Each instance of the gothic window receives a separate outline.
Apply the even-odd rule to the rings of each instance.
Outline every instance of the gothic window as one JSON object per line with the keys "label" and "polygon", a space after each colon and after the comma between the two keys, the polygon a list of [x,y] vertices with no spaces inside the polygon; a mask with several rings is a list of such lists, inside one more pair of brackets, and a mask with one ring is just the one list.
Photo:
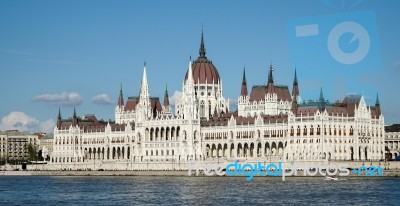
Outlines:
{"label": "gothic window", "polygon": [[298,126],[297,129],[297,136],[300,136],[300,126]]}

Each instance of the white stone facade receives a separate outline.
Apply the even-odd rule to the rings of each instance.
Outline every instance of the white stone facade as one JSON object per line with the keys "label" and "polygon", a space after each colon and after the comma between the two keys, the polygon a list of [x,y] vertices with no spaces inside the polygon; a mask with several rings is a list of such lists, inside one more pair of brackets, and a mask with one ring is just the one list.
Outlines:
{"label": "white stone facade", "polygon": [[[254,100],[255,92],[238,98],[238,112],[229,112],[229,103],[222,95],[222,81],[210,82],[203,85],[200,80],[196,81],[192,74],[192,62],[190,61],[187,75],[182,86],[182,98],[177,102],[174,115],[167,101],[162,106],[159,99],[150,97],[147,81],[146,65],[144,68],[139,97],[131,97],[124,105],[121,90],[119,102],[115,109],[115,123],[98,121],[93,117],[78,118],[75,114],[71,120],[62,120],[60,114],[58,125],[54,130],[53,151],[48,167],[55,169],[75,169],[160,170],[185,169],[189,160],[200,162],[231,162],[235,161],[258,162],[274,162],[340,160],[359,161],[384,160],[385,144],[384,116],[380,113],[380,104],[373,107],[367,106],[362,96],[345,98],[341,105],[329,106],[322,101],[324,107],[303,107],[293,100],[287,88],[273,85],[271,69],[268,86],[263,86],[261,98]],[[205,50],[200,54],[205,58]],[[295,93],[296,99],[301,98]]]}

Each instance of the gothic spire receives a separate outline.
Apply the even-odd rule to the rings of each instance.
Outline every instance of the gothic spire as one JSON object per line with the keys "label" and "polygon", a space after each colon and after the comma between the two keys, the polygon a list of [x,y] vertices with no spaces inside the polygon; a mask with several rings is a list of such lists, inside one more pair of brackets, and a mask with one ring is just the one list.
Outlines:
{"label": "gothic spire", "polygon": [[141,84],[140,99],[145,98],[143,99],[147,99],[149,97],[148,90],[147,76],[146,69],[146,62],[144,62],[144,66],[142,79]]}
{"label": "gothic spire", "polygon": [[72,125],[74,126],[78,124],[78,118],[77,118],[75,106],[74,107],[74,111],[72,121]]}
{"label": "gothic spire", "polygon": [[380,103],[378,94],[377,92],[375,105],[380,105]]}
{"label": "gothic spire", "polygon": [[296,68],[295,70],[294,79],[293,83],[292,96],[294,99],[295,97],[296,101],[299,95],[299,90],[298,86],[297,73]]}
{"label": "gothic spire", "polygon": [[324,110],[325,108],[326,103],[325,99],[323,95],[322,86],[320,90],[319,104],[319,108],[320,110]]}
{"label": "gothic spire", "polygon": [[74,106],[73,119],[76,119],[77,118],[75,106]]}
{"label": "gothic spire", "polygon": [[268,78],[267,90],[268,88],[267,92],[271,94],[274,93],[274,85],[272,71],[274,70],[272,66],[272,62],[270,65],[269,73]]}
{"label": "gothic spire", "polygon": [[193,82],[194,81],[193,76],[192,66],[192,62],[190,59],[188,71],[188,76],[187,81]]}
{"label": "gothic spire", "polygon": [[204,44],[203,32],[203,28],[202,31],[201,36],[201,40],[199,52],[200,57],[201,57],[205,58],[206,56],[205,57],[206,52]]}
{"label": "gothic spire", "polygon": [[268,80],[268,84],[272,83],[273,84],[274,83],[273,78],[272,71],[274,70],[272,66],[272,63],[270,66]]}
{"label": "gothic spire", "polygon": [[62,120],[60,108],[59,109],[57,121],[57,128],[60,129],[61,128]]}
{"label": "gothic spire", "polygon": [[168,94],[167,83],[166,85],[164,97],[164,101],[163,105],[166,107],[169,106],[169,98]]}
{"label": "gothic spire", "polygon": [[123,97],[122,86],[122,82],[120,85],[120,89],[118,101],[118,106],[121,107],[122,107],[124,103]]}
{"label": "gothic spire", "polygon": [[58,118],[56,119],[61,120],[62,119],[61,114],[60,108],[59,107]]}
{"label": "gothic spire", "polygon": [[244,67],[243,73],[243,77],[241,91],[241,96],[247,96],[248,92],[247,94],[247,83],[245,73],[245,69]]}
{"label": "gothic spire", "polygon": [[244,66],[243,72],[243,76],[242,85],[243,85],[247,84],[245,72],[245,68]]}
{"label": "gothic spire", "polygon": [[377,92],[375,107],[376,117],[377,118],[379,118],[380,114],[381,116],[381,111],[379,97]]}

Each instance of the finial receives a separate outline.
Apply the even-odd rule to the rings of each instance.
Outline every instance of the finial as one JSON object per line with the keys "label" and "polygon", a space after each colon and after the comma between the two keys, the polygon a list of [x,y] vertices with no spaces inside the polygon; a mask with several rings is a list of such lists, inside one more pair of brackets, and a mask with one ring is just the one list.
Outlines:
{"label": "finial", "polygon": [[146,61],[144,61],[144,67],[146,67]]}

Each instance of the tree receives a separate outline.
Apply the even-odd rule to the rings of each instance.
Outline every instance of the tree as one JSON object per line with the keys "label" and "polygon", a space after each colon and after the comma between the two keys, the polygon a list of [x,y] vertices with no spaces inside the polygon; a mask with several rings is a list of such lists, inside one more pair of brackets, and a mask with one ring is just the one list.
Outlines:
{"label": "tree", "polygon": [[28,158],[28,160],[33,161],[33,160],[37,160],[37,150],[36,145],[34,145],[31,143],[30,142],[27,146]]}

